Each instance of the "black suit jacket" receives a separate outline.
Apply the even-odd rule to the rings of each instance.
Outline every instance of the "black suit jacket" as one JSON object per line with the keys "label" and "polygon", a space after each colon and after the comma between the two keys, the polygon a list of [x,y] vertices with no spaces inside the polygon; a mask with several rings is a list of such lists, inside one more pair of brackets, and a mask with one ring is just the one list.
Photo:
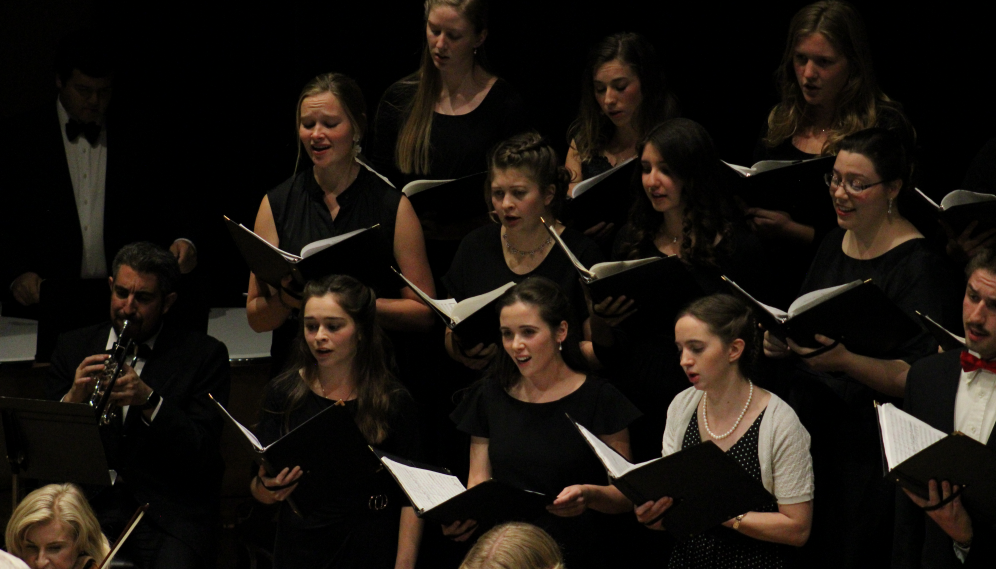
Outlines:
{"label": "black suit jacket", "polygon": [[[230,370],[227,350],[224,344],[206,335],[164,326],[141,373],[141,379],[162,396],[163,402],[152,424],[146,424],[140,411],[131,408],[121,429],[101,428],[110,465],[121,475],[124,490],[139,503],[151,503],[147,516],[156,526],[205,554],[213,548],[223,465],[219,449],[223,420],[208,396],[210,392],[222,405],[227,405],[230,387]],[[104,353],[110,330],[110,323],[104,323],[64,334],[59,337],[48,375],[47,393],[51,399],[60,399],[71,387],[76,369],[84,358],[90,355]]]}
{"label": "black suit jacket", "polygon": [[[36,272],[44,278],[80,276],[83,240],[70,173],[62,137],[62,126],[53,101],[1,126],[6,134],[0,142],[0,215],[4,249],[0,274],[3,293],[7,292],[13,279],[26,272]],[[128,143],[127,129],[113,124],[107,131],[107,167],[105,181],[104,244],[108,267],[119,249],[130,242],[145,240],[168,246],[182,232],[176,217],[166,205],[170,202],[161,171],[157,171],[156,157],[147,145]]]}
{"label": "black suit jacket", "polygon": [[[896,521],[893,554],[893,569],[950,569],[991,568],[996,567],[996,528],[973,523],[974,538],[970,553],[964,565],[959,561],[954,553],[952,540],[918,507],[900,490],[896,502]],[[955,405],[961,371],[958,351],[950,351],[918,360],[909,370],[905,391],[904,410],[945,433],[953,433]],[[991,433],[987,446],[996,450],[996,436]]]}

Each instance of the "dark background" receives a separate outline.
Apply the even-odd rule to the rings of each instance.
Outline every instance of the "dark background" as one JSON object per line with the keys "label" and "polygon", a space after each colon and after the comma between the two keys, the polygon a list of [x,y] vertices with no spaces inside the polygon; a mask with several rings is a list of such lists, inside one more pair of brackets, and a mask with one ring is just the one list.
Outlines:
{"label": "dark background", "polygon": [[[141,146],[148,176],[168,181],[169,199],[200,218],[200,271],[211,278],[211,305],[240,305],[248,271],[224,233],[222,213],[251,227],[262,194],[292,174],[296,150],[294,105],[301,86],[318,72],[341,71],[356,78],[366,94],[371,119],[383,89],[417,67],[424,34],[420,0],[392,0],[381,2],[272,2],[257,10],[244,3],[111,2],[90,0],[6,0],[0,4],[0,120],[55,97],[52,59],[59,36],[71,28],[100,23],[108,26],[120,59],[111,114],[116,128],[129,129],[132,144]],[[776,97],[773,74],[782,54],[789,19],[805,2],[746,3],[609,1],[601,4],[557,1],[494,0],[487,49],[494,70],[518,89],[527,102],[534,126],[564,150],[566,128],[576,113],[584,55],[590,45],[605,35],[626,29],[643,33],[657,46],[686,115],[708,128],[726,161],[749,165],[754,142]],[[959,186],[971,158],[993,134],[992,70],[991,25],[965,2],[951,2],[915,9],[910,2],[857,2],[867,22],[880,83],[889,96],[903,103],[918,132],[921,150],[918,186],[939,197]]]}

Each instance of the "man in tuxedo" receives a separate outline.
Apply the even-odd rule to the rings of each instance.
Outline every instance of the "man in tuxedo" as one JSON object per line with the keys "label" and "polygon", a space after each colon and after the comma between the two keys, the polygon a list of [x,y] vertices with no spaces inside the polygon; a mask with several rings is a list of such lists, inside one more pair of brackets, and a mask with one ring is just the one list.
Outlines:
{"label": "man in tuxedo", "polygon": [[75,404],[88,401],[107,356],[127,319],[139,347],[135,364],[125,366],[112,391],[111,401],[121,418],[100,429],[110,465],[120,476],[116,484],[89,497],[108,537],[114,538],[139,504],[150,503],[150,511],[129,539],[126,551],[140,568],[213,567],[221,477],[223,470],[219,446],[223,420],[208,395],[226,406],[230,387],[230,371],[226,346],[203,334],[163,324],[163,317],[177,299],[175,288],[181,271],[175,258],[167,250],[147,242],[129,244],[115,255],[110,283],[110,322],[70,332],[59,337],[48,375],[48,396]]}
{"label": "man in tuxedo", "polygon": [[[996,421],[996,282],[996,250],[984,249],[970,261],[966,271],[968,281],[963,302],[963,317],[966,345],[965,351],[950,351],[925,358],[915,363],[908,372],[904,403],[905,411],[946,433],[959,431],[981,442],[996,452],[996,437],[993,432]],[[957,494],[958,487],[945,480],[931,480],[928,500],[903,489],[897,498],[893,569],[996,567],[996,526],[973,518],[973,512],[965,508]]]}
{"label": "man in tuxedo", "polygon": [[174,239],[177,230],[160,221],[171,217],[163,212],[163,190],[155,187],[162,175],[149,167],[150,159],[140,153],[151,144],[126,144],[121,138],[122,128],[108,129],[107,115],[114,88],[114,68],[106,39],[99,31],[83,30],[67,35],[58,47],[56,66],[57,98],[3,125],[4,140],[0,142],[0,181],[4,187],[0,230],[5,246],[0,271],[6,314],[37,317],[37,313],[19,307],[30,307],[40,302],[42,280],[50,277],[107,278],[109,256],[125,244],[142,238],[170,246],[185,274],[197,265],[197,251],[188,239]]}

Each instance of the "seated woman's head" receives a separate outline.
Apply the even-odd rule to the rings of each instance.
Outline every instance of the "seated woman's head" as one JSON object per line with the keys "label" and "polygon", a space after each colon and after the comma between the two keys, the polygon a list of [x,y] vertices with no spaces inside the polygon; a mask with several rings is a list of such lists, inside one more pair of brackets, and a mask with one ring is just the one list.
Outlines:
{"label": "seated woman's head", "polygon": [[91,557],[99,563],[109,551],[109,545],[89,504],[79,488],[71,484],[52,484],[33,491],[24,498],[13,512],[6,529],[6,541],[9,552],[25,560],[31,568],[72,569],[82,557]]}
{"label": "seated woman's head", "polygon": [[[683,259],[714,262],[717,236],[728,233],[732,220],[742,219],[724,187],[719,172],[719,159],[711,137],[701,125],[689,119],[676,118],[655,126],[638,147],[641,164],[641,182],[647,199],[635,199],[630,216],[633,230],[632,241],[624,244],[624,255],[631,258],[640,254],[644,242],[651,244],[668,218],[681,220],[681,228],[668,228],[669,232],[682,234],[680,248]],[[720,247],[729,245],[720,241]]]}
{"label": "seated woman's head", "polygon": [[544,217],[548,224],[553,222],[560,211],[570,182],[570,174],[562,165],[554,149],[536,131],[516,135],[498,144],[489,156],[488,178],[485,187],[485,198],[506,230],[534,230],[540,223],[540,217]]}
{"label": "seated woman's head", "polygon": [[724,294],[714,294],[694,301],[680,312],[675,322],[675,339],[681,365],[695,389],[706,390],[731,377],[734,373],[740,378],[745,379],[752,376],[754,367],[762,350],[762,337],[752,312],[748,305],[738,298]]}
{"label": "seated woman's head", "polygon": [[497,526],[482,535],[467,554],[459,569],[564,569],[564,564],[562,554],[556,542],[543,529],[527,523],[514,522]]}
{"label": "seated woman's head", "polygon": [[873,229],[891,218],[898,218],[899,212],[896,202],[903,188],[908,187],[911,169],[902,140],[894,132],[881,128],[871,128],[849,135],[842,140],[832,173],[826,175],[825,181],[829,187],[840,228],[860,231]]}
{"label": "seated woman's head", "polygon": [[299,95],[296,113],[296,122],[300,144],[298,148],[298,160],[302,147],[315,166],[321,168],[350,162],[360,153],[360,144],[367,130],[366,103],[358,84],[348,76],[338,73],[325,73],[314,78],[306,84]]}
{"label": "seated woman's head", "polygon": [[522,281],[502,295],[495,304],[499,312],[500,330],[504,349],[508,357],[494,357],[495,375],[508,387],[520,376],[542,375],[563,364],[576,371],[585,370],[585,363],[579,347],[580,335],[569,299],[554,282],[544,277],[534,276]]}
{"label": "seated woman's head", "polygon": [[655,125],[677,115],[677,103],[666,82],[664,72],[653,45],[642,35],[630,32],[614,34],[603,39],[590,50],[586,67],[582,77],[582,97],[578,117],[569,132],[583,161],[591,159],[594,153],[608,143],[618,127],[631,127],[641,137]]}

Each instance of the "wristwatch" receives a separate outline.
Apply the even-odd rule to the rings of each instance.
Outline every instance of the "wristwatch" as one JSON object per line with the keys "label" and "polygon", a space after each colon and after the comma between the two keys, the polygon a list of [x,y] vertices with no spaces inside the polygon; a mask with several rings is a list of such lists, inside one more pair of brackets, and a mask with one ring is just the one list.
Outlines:
{"label": "wristwatch", "polygon": [[158,406],[162,399],[161,395],[154,391],[152,391],[146,402],[139,407],[142,410],[147,410],[154,409]]}

